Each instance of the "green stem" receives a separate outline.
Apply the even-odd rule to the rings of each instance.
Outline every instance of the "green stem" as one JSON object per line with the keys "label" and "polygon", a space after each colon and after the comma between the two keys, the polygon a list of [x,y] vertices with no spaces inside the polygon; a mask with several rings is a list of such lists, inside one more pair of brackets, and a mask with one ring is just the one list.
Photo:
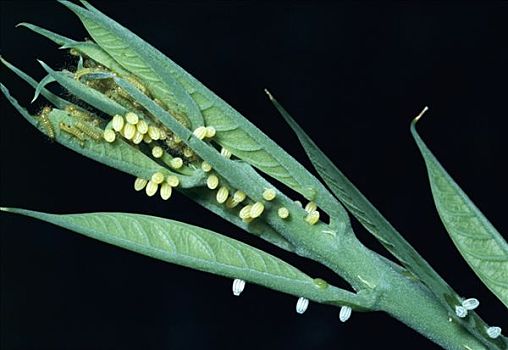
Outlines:
{"label": "green stem", "polygon": [[267,222],[284,237],[288,239],[299,249],[301,254],[328,267],[351,284],[356,291],[360,292],[371,291],[377,296],[369,309],[386,312],[444,348],[452,350],[472,350],[503,349],[507,347],[490,344],[488,348],[477,338],[455,321],[451,322],[448,312],[434,295],[419,280],[415,280],[403,274],[385,259],[367,248],[356,238],[350,227],[344,232],[334,237],[324,233],[316,232],[315,227],[303,227],[297,220],[286,222],[282,225],[277,224],[281,220],[275,220],[267,213]]}
{"label": "green stem", "polygon": [[448,312],[429,290],[418,281],[403,275],[378,255],[368,249],[352,235],[348,235],[333,256],[324,251],[320,255],[325,257],[327,265],[351,283],[355,289],[372,289],[378,292],[378,296],[372,309],[386,312],[444,348],[451,350],[484,350],[488,348],[484,345],[461,325],[452,321]]}

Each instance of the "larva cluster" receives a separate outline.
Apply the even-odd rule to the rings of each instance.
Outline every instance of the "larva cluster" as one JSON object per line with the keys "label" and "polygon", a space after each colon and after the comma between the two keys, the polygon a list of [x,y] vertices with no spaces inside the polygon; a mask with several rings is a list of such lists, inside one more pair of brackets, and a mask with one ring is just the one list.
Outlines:
{"label": "larva cluster", "polygon": [[71,105],[66,105],[65,110],[67,113],[78,121],[83,122],[89,123],[94,126],[98,126],[100,122],[99,119],[95,117],[92,113],[81,110],[77,108],[77,106],[71,104]]}

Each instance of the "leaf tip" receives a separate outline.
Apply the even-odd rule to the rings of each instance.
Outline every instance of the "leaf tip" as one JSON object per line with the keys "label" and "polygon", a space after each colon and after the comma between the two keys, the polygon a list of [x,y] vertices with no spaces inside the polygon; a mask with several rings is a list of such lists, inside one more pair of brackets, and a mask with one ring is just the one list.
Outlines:
{"label": "leaf tip", "polygon": [[21,27],[25,27],[30,28],[30,24],[25,22],[21,22],[17,24],[16,23],[15,28]]}
{"label": "leaf tip", "polygon": [[425,106],[421,112],[413,119],[412,123],[414,126],[429,109],[428,106]]}
{"label": "leaf tip", "polygon": [[265,88],[264,91],[267,95],[271,101],[274,101],[275,100],[273,96],[268,90],[268,89]]}
{"label": "leaf tip", "polygon": [[5,212],[9,212],[10,210],[10,208],[6,207],[0,207],[0,211]]}

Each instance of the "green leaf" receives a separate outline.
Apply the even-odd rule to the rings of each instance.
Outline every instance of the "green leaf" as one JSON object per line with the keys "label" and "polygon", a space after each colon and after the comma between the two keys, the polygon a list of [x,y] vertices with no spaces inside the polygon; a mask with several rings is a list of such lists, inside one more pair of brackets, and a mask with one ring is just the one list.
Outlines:
{"label": "green leaf", "polygon": [[16,27],[24,27],[29,29],[51,40],[57,44],[63,46],[69,45],[73,45],[77,43],[77,41],[68,38],[50,31],[35,25],[28,23],[24,22],[16,25]]}
{"label": "green leaf", "polygon": [[419,118],[415,118],[411,126],[411,132],[425,161],[435,204],[441,219],[458,250],[471,268],[488,288],[499,298],[504,305],[508,308],[508,244],[494,227],[450,176],[429,149],[417,133],[415,126]]}
{"label": "green leaf", "polygon": [[178,82],[172,78],[171,72],[158,56],[154,49],[132,33],[124,30],[117,23],[105,21],[103,14],[92,12],[68,2],[62,1],[62,3],[78,16],[91,36],[103,50],[107,52],[113,59],[130,72],[140,78],[152,94],[167,105],[174,113],[186,115],[193,129],[204,125],[203,118],[199,109],[194,101]]}
{"label": "green leaf", "polygon": [[[239,113],[179,66],[156,49],[125,28],[85,2],[88,11],[71,3],[62,1],[62,3],[76,13],[81,19],[87,28],[91,36],[97,41],[100,46],[131,72],[141,77],[135,70],[140,69],[143,74],[148,72],[147,63],[155,71],[170,76],[185,89],[186,94],[190,95],[197,105],[203,116],[206,125],[215,127],[217,131],[214,140],[230,151],[236,156],[303,195],[307,199],[316,201],[319,207],[335,218],[344,223],[348,223],[348,217],[345,211],[335,198],[326,190],[322,184],[299,163]],[[183,99],[177,98],[180,102],[185,104],[189,103],[187,98]]]}
{"label": "green leaf", "polygon": [[35,25],[27,23],[20,23],[18,26],[26,27],[34,32],[44,36],[49,39],[58,44],[61,45],[61,49],[74,49],[79,52],[79,53],[88,57],[119,75],[124,76],[128,76],[131,74],[121,66],[99,46],[92,42],[79,42],[65,37]]}
{"label": "green leaf", "polygon": [[98,91],[76,80],[71,76],[63,72],[59,72],[55,71],[42,61],[39,62],[49,75],[57,81],[61,85],[78,98],[101,111],[112,116],[116,114],[125,115],[128,111],[126,108],[111,99],[108,98]]}
{"label": "green leaf", "polygon": [[29,216],[76,232],[101,241],[167,262],[231,278],[238,278],[276,290],[297,296],[303,296],[315,301],[337,305],[351,305],[355,307],[367,306],[369,301],[367,297],[338,289],[332,286],[321,288],[315,284],[313,279],[294,267],[275,257],[251,246],[209,230],[180,222],[146,215],[125,213],[98,213],[58,215],[13,208],[1,208],[2,211]]}
{"label": "green leaf", "polygon": [[[97,140],[88,139],[84,141],[78,139],[62,131],[59,126],[61,122],[71,126],[77,121],[66,112],[58,109],[53,109],[47,116],[54,134],[54,140],[68,148],[82,155],[131,175],[149,180],[155,172],[161,172],[166,175],[172,174],[178,176],[180,180],[180,188],[186,188],[204,185],[204,175],[200,170],[196,170],[192,176],[184,176],[174,173],[163,167],[131,145],[123,140],[119,138],[113,143],[109,143],[102,140]],[[26,109],[21,106],[10,94],[7,88],[2,84],[0,84],[1,91],[22,116],[40,131],[49,136],[47,130],[37,117],[30,115]]]}
{"label": "green leaf", "polygon": [[[30,85],[35,88],[40,84],[28,75],[4,59],[0,55],[0,61],[8,68],[25,81]],[[63,109],[70,103],[67,100],[63,99],[47,90],[48,89],[43,88],[40,92],[46,99],[58,108]]]}
{"label": "green leaf", "polygon": [[57,81],[50,75],[46,75],[39,83],[36,87],[34,96],[31,102],[31,103],[35,102],[38,97],[43,89],[45,89],[45,87],[47,84]]}

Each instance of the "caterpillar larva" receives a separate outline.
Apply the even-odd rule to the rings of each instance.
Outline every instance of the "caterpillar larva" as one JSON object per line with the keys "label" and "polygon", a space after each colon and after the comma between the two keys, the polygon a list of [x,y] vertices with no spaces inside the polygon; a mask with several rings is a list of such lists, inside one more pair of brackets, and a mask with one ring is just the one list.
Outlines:
{"label": "caterpillar larva", "polygon": [[87,136],[96,141],[98,141],[102,140],[103,136],[103,132],[101,129],[97,128],[96,127],[85,122],[79,121],[76,124],[76,128],[82,132]]}
{"label": "caterpillar larva", "polygon": [[90,113],[79,110],[75,105],[68,105],[65,107],[65,111],[71,116],[79,121],[89,122],[90,123],[94,126],[100,125],[99,124],[99,120],[96,118]]}
{"label": "caterpillar larva", "polygon": [[74,137],[78,139],[81,147],[85,146],[84,145],[84,141],[86,140],[86,135],[81,131],[73,126],[68,125],[62,122],[59,123],[60,130],[65,132]]}
{"label": "caterpillar larva", "polygon": [[45,130],[46,135],[52,139],[56,138],[55,137],[55,133],[52,125],[49,119],[48,115],[51,111],[51,107],[44,107],[41,112],[39,116],[39,121],[42,126]]}

